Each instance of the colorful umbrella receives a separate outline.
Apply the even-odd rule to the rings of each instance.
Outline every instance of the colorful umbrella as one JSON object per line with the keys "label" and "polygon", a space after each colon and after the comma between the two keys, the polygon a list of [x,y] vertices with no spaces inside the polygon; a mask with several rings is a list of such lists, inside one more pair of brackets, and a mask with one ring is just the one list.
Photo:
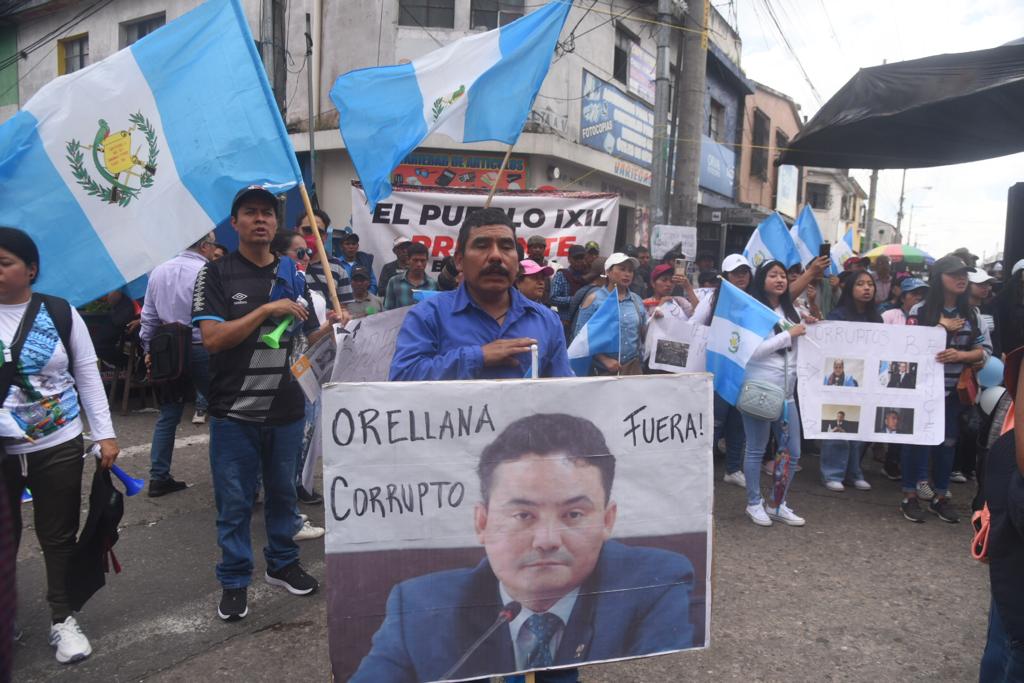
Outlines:
{"label": "colorful umbrella", "polygon": [[873,261],[879,256],[883,255],[888,256],[890,260],[893,264],[902,263],[909,265],[931,265],[935,259],[925,252],[915,247],[909,245],[893,244],[878,246],[863,255]]}

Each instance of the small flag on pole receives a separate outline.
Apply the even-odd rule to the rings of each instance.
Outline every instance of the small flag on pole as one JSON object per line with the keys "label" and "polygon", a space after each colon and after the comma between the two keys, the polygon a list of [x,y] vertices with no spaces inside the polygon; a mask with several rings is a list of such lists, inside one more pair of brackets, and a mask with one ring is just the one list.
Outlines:
{"label": "small flag on pole", "polygon": [[846,260],[855,255],[853,248],[853,228],[850,228],[845,234],[842,239],[832,245],[830,252],[832,263],[835,270],[833,274],[837,274],[843,271],[843,264]]}
{"label": "small flag on pole", "polygon": [[773,213],[760,224],[753,232],[747,244],[743,254],[756,269],[764,262],[770,260],[777,260],[781,262],[788,268],[801,262],[801,257],[784,221],[777,213]]}
{"label": "small flag on pole", "polygon": [[821,232],[810,205],[805,204],[789,232],[800,256],[800,261],[804,266],[810,261],[818,257],[820,248],[824,241]]}
{"label": "small flag on pole", "polygon": [[498,29],[468,36],[405,64],[361,69],[339,76],[329,95],[339,110],[339,127],[366,194],[371,214],[377,202],[391,194],[391,171],[431,133],[441,133],[458,142],[500,141],[511,145],[517,140],[546,74],[561,30],[572,5],[568,0],[556,0]]}
{"label": "small flag on pole", "polygon": [[706,370],[714,374],[714,390],[730,404],[735,405],[744,379],[746,366],[753,353],[762,342],[773,333],[774,326],[780,322],[780,316],[766,306],[724,279],[720,285],[719,297],[710,328],[706,357]]}
{"label": "small flag on pole", "polygon": [[570,365],[575,375],[581,377],[589,375],[594,355],[600,353],[619,357],[620,345],[619,304],[617,292],[613,291],[586,322],[570,343],[567,352]]}
{"label": "small flag on pole", "polygon": [[36,289],[61,295],[78,306],[134,280],[194,242],[228,216],[232,197],[242,186],[259,183],[276,192],[294,187],[302,176],[238,0],[211,0],[109,57],[45,85],[0,130],[0,224],[25,229],[38,244],[42,262]]}

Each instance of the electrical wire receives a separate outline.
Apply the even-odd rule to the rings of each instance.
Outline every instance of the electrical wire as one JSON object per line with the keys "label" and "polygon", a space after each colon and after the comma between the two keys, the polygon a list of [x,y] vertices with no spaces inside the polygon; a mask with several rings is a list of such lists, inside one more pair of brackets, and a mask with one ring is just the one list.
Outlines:
{"label": "electrical wire", "polygon": [[6,68],[45,46],[53,39],[68,32],[83,21],[101,10],[114,1],[112,0],[97,0],[93,4],[87,7],[67,21],[9,57],[0,61],[0,69]]}
{"label": "electrical wire", "polygon": [[819,106],[824,102],[820,94],[814,85],[800,59],[782,28],[770,0],[762,0],[771,20],[783,41],[791,56],[798,66]]}

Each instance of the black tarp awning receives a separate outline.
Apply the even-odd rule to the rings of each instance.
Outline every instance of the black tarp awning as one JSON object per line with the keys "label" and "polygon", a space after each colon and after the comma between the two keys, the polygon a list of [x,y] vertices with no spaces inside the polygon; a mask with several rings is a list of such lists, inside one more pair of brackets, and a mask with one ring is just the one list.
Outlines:
{"label": "black tarp awning", "polygon": [[931,167],[973,161],[1024,151],[1024,44],[1013,44],[961,54],[946,54],[862,69],[831,98],[791,142],[777,163],[804,166],[874,169]]}

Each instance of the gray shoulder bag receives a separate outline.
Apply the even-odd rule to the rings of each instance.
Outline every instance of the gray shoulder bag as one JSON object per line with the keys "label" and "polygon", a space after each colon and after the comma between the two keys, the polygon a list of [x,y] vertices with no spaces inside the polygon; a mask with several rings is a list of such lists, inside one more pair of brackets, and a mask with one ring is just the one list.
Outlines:
{"label": "gray shoulder bag", "polygon": [[758,419],[773,422],[781,417],[786,399],[786,390],[788,383],[788,349],[784,354],[784,388],[762,380],[745,380],[741,387],[739,397],[736,404],[737,410],[746,415]]}

